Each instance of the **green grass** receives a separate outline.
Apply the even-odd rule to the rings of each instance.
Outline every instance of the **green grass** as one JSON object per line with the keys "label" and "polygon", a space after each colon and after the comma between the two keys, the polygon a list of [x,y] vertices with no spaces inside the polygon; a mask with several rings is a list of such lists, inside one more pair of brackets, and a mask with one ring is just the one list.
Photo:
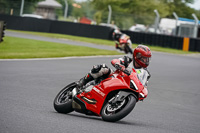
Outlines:
{"label": "green grass", "polygon": [[116,51],[102,50],[86,47],[80,46],[76,46],[64,44],[56,43],[41,41],[34,40],[28,39],[17,38],[13,37],[7,37],[9,36],[5,37],[3,42],[0,43],[0,59],[12,59],[35,58],[47,58],[58,57],[77,56],[86,56],[105,55],[117,55],[121,54]]}
{"label": "green grass", "polygon": [[[100,39],[96,39],[92,38],[83,37],[68,35],[60,34],[48,33],[34,32],[24,31],[8,30],[10,31],[19,32],[29,34],[48,37],[54,38],[67,39],[76,41],[87,42],[96,44],[105,45],[113,46],[114,48],[115,44],[114,41]],[[149,46],[152,51],[167,52],[167,53],[180,54],[189,54],[200,53],[200,52],[197,52],[185,51],[169,48],[165,48],[157,46]],[[138,44],[133,44],[132,46],[134,49],[137,45]]]}
{"label": "green grass", "polygon": [[50,33],[36,32],[24,31],[8,30],[9,31],[18,32],[34,35],[43,36],[52,38],[67,39],[77,41],[83,42],[87,42],[96,44],[105,45],[115,46],[115,45],[114,41],[99,39],[85,37],[75,36],[62,34]]}

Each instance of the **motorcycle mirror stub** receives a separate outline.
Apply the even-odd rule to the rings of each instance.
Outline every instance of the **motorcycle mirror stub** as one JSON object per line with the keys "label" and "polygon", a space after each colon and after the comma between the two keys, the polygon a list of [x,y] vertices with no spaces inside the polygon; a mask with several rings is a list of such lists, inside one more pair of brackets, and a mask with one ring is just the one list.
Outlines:
{"label": "motorcycle mirror stub", "polygon": [[75,87],[72,91],[72,97],[74,97],[77,93],[77,88]]}

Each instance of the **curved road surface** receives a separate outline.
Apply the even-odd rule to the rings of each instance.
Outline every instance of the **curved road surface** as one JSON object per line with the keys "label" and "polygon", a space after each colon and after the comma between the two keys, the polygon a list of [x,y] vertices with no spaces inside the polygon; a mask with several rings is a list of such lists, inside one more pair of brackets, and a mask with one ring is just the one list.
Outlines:
{"label": "curved road surface", "polygon": [[113,123],[105,122],[99,117],[88,116],[74,112],[69,114],[60,114],[55,111],[53,107],[53,101],[57,93],[66,85],[82,77],[91,69],[94,64],[106,63],[110,67],[114,69],[109,62],[114,58],[118,58],[118,56],[108,57],[95,57],[50,59],[46,60],[0,60],[0,133],[78,133],[82,132],[89,133],[138,133],[198,133],[200,130],[200,74],[200,57],[183,56],[154,52],[152,60],[149,69],[152,75],[152,76],[149,82],[149,96],[142,102],[138,102],[133,111],[126,117],[120,121]]}

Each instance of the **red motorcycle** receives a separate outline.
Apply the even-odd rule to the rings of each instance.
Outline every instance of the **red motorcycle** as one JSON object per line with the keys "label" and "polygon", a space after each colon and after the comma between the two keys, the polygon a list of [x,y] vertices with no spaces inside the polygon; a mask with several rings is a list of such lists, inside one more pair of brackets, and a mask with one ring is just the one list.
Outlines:
{"label": "red motorcycle", "polygon": [[129,114],[133,109],[136,103],[137,102],[147,97],[148,92],[141,82],[138,78],[136,71],[133,68],[131,73],[124,72],[117,70],[108,77],[107,79],[101,80],[92,81],[87,84],[81,89],[77,88],[75,82],[68,85],[61,90],[57,95],[54,100],[54,107],[57,112],[62,113],[69,113],[75,111],[89,115],[101,116],[104,121],[114,122],[119,120],[123,118]]}
{"label": "red motorcycle", "polygon": [[132,43],[129,36],[128,36],[124,34],[125,35],[121,35],[123,36],[119,39],[119,44],[116,44],[116,48],[122,50],[120,51],[124,51],[127,55],[128,53],[132,54],[133,52],[131,48]]}

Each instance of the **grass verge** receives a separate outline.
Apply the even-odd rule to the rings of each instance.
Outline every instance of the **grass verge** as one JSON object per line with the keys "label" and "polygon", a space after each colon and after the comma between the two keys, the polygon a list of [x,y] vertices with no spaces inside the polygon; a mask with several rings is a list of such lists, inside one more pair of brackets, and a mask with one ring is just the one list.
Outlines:
{"label": "grass verge", "polygon": [[[113,46],[114,48],[115,44],[114,41],[99,39],[90,38],[77,36],[67,35],[62,34],[46,33],[37,32],[23,31],[11,30],[7,30],[9,31],[18,32],[34,35],[49,37],[53,38],[66,39],[77,41],[93,43],[95,44],[106,45]],[[169,48],[165,48],[157,46],[152,46],[146,45],[149,46],[151,50],[155,51],[171,53],[176,54],[192,54],[197,53],[199,54],[200,52],[197,52],[185,51]],[[134,48],[138,45],[136,44],[132,44],[133,48]]]}
{"label": "grass verge", "polygon": [[5,40],[1,43],[0,44],[0,59],[14,59],[33,58],[49,58],[58,57],[77,56],[86,56],[105,55],[118,55],[121,54],[116,51],[103,50],[92,48],[80,46],[76,46],[64,44],[56,43],[27,39],[18,38],[14,37],[9,37],[7,36],[3,39]]}
{"label": "grass verge", "polygon": [[99,39],[84,37],[76,36],[61,34],[51,33],[37,32],[23,31],[13,30],[9,30],[7,31],[18,32],[28,34],[47,37],[53,38],[64,39],[72,40],[74,41],[87,42],[97,44],[104,45],[115,46],[113,41],[107,40]]}

